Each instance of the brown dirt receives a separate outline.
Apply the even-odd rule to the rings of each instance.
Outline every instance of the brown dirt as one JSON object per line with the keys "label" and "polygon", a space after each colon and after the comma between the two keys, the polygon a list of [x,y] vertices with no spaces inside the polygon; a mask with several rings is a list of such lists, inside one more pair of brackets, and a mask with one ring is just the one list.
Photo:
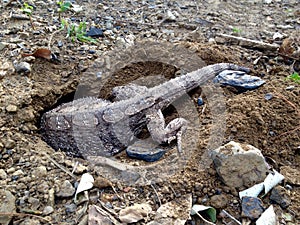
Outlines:
{"label": "brown dirt", "polygon": [[[88,53],[84,56],[74,49],[79,48],[80,44],[76,43],[64,48],[60,53],[61,63],[57,64],[41,59],[36,59],[32,64],[32,72],[28,75],[22,75],[14,73],[3,77],[0,83],[0,169],[7,171],[7,178],[0,181],[0,188],[8,190],[16,197],[17,212],[32,213],[39,214],[48,205],[53,205],[54,213],[48,216],[41,216],[52,222],[48,223],[41,219],[34,219],[42,224],[78,224],[75,213],[67,213],[64,205],[72,203],[72,198],[55,198],[54,203],[51,199],[51,191],[56,190],[62,181],[69,180],[73,183],[79,181],[81,174],[76,174],[76,179],[69,176],[51,162],[50,157],[71,171],[73,167],[67,162],[79,160],[83,165],[88,166],[88,171],[96,177],[101,175],[86,161],[81,159],[71,159],[61,152],[56,152],[41,139],[39,132],[39,121],[42,114],[63,101],[71,100],[78,84],[82,73],[91,65],[97,56]],[[285,78],[290,74],[290,66],[281,61],[276,61],[276,53],[269,55],[253,66],[253,61],[265,53],[255,50],[251,50],[236,46],[209,44],[204,40],[198,41],[193,40],[183,40],[183,44],[196,50],[198,55],[208,64],[230,62],[250,67],[253,75],[261,76],[267,83],[258,89],[238,94],[227,88],[223,88],[225,95],[227,111],[225,136],[223,143],[233,140],[250,144],[260,149],[271,165],[279,172],[282,166],[288,166],[300,170],[300,90],[299,85]],[[125,203],[120,200],[113,200],[114,193],[109,187],[101,191],[101,198],[111,202],[115,205],[130,204],[134,202],[149,202],[155,211],[159,206],[158,196],[163,204],[187,193],[193,193],[193,202],[209,204],[212,196],[221,191],[227,200],[225,209],[237,219],[241,219],[240,201],[236,189],[229,188],[221,182],[212,166],[204,170],[198,170],[210,134],[211,117],[209,108],[202,113],[203,107],[197,107],[201,124],[200,135],[197,139],[199,151],[193,156],[184,169],[179,171],[168,180],[155,184],[157,195],[150,186],[134,186],[129,193],[124,191],[125,185],[114,183],[118,193],[125,196]],[[127,68],[122,68],[116,75],[117,79],[113,79],[101,95],[106,97],[113,86],[125,84],[141,76],[154,75],[161,73],[168,79],[175,76],[176,68],[156,62],[149,62],[131,65]],[[276,213],[283,225],[282,212],[288,212],[294,215],[293,225],[300,222],[300,190],[299,186],[293,185],[293,189],[288,191],[292,202],[288,209],[282,209],[275,204]],[[46,166],[47,174],[42,180],[34,176],[34,170],[40,166]],[[31,197],[39,200],[37,208],[26,199],[22,205],[19,200],[25,196],[25,192],[29,192]],[[48,34],[33,37],[31,33],[26,42],[30,39],[34,43],[45,43],[44,39]],[[11,224],[21,224],[23,220],[31,216],[15,216]],[[10,50],[3,50],[4,54],[0,58],[3,62],[8,60]],[[200,88],[189,93],[194,99],[202,93]],[[268,101],[263,97],[268,93],[272,93],[274,97]],[[9,112],[9,106],[16,106],[18,110]],[[264,199],[265,206],[269,205],[269,199],[267,195]],[[19,170],[23,172],[16,177],[12,174]],[[64,39],[63,34],[58,34],[57,39]],[[292,85],[296,87],[292,90],[285,89]],[[220,217],[218,224],[223,223]],[[196,224],[201,224],[196,218]],[[100,190],[96,188],[91,192]],[[168,113],[169,117],[175,116]]]}

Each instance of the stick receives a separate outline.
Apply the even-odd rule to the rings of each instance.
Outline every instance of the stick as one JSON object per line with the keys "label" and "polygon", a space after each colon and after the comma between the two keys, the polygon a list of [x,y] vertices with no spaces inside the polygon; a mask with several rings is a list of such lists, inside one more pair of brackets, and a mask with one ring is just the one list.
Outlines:
{"label": "stick", "polygon": [[25,213],[6,213],[0,212],[0,216],[16,216],[20,217],[33,216],[31,217],[37,218],[41,220],[43,220],[49,223],[51,222],[49,220],[37,215]]}
{"label": "stick", "polygon": [[163,205],[162,204],[162,203],[159,197],[158,193],[152,183],[150,185],[154,191],[157,197],[159,202],[159,206]]}
{"label": "stick", "polygon": [[247,39],[248,38],[239,37],[231,35],[223,34],[217,34],[217,36],[234,41],[238,41],[238,45],[245,47],[254,48],[256,48],[262,50],[277,51],[277,50],[280,46],[276,44],[271,44],[255,40]]}
{"label": "stick", "polygon": [[66,169],[61,165],[58,163],[47,154],[48,153],[43,152],[44,155],[55,165],[63,171],[69,175],[73,178],[76,179],[76,176],[71,173],[71,172]]}
{"label": "stick", "polygon": [[103,216],[109,218],[111,222],[115,225],[121,225],[124,223],[120,223],[115,217],[118,217],[117,213],[116,213],[112,210],[106,207],[104,203],[102,203],[99,199],[98,201],[101,205],[101,207],[97,206],[98,205],[93,205],[98,212]]}
{"label": "stick", "polygon": [[48,49],[51,50],[51,43],[54,35],[63,30],[61,29],[57,29],[59,30],[54,31],[51,35],[49,39],[48,45]]}
{"label": "stick", "polygon": [[243,224],[237,220],[237,219],[230,215],[227,211],[223,210],[221,211],[230,218],[238,224],[241,225]]}

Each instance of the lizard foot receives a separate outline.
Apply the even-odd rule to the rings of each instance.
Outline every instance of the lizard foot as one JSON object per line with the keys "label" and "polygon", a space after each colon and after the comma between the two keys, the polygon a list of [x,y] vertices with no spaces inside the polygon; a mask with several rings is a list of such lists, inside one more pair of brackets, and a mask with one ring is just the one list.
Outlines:
{"label": "lizard foot", "polygon": [[186,131],[188,123],[189,123],[186,119],[182,118],[177,118],[173,120],[166,126],[165,127],[165,122],[161,111],[159,110],[157,111],[153,111],[145,116],[149,119],[149,120],[147,127],[153,140],[159,143],[159,144],[166,143],[170,144],[173,140],[177,140],[177,146],[179,154],[182,153],[182,147],[181,142],[183,133]]}

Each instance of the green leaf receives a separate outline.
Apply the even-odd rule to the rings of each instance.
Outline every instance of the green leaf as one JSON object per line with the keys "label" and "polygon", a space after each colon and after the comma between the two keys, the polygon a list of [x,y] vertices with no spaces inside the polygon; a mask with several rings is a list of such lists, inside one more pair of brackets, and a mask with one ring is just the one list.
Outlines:
{"label": "green leaf", "polygon": [[64,29],[69,26],[67,21],[65,19],[61,19],[61,29]]}
{"label": "green leaf", "polygon": [[86,36],[86,32],[87,26],[86,22],[80,22],[80,24],[79,25],[73,24],[75,23],[69,25],[67,21],[64,19],[62,19],[61,22],[61,29],[67,29],[67,34],[66,38],[70,38],[72,42],[75,42],[76,40],[81,42],[85,42],[98,43],[98,41],[97,40],[90,37]]}
{"label": "green leaf", "polygon": [[26,2],[24,2],[23,7],[21,9],[23,12],[30,16],[32,13],[34,9],[33,6],[30,5]]}
{"label": "green leaf", "polygon": [[71,5],[71,2],[60,1],[56,3],[60,6],[60,7],[58,11],[60,12],[64,12],[70,9]]}
{"label": "green leaf", "polygon": [[294,72],[294,73],[287,77],[287,79],[289,79],[297,83],[300,83],[300,75],[296,72]]}
{"label": "green leaf", "polygon": [[197,213],[200,212],[203,214],[201,215],[205,214],[209,217],[212,222],[216,222],[216,209],[213,208],[213,207],[201,205],[193,205],[191,212],[191,215],[199,214]]}
{"label": "green leaf", "polygon": [[26,1],[24,4],[24,8],[33,10],[33,6],[29,5]]}
{"label": "green leaf", "polygon": [[241,33],[241,29],[235,27],[233,28],[232,29],[233,33]]}

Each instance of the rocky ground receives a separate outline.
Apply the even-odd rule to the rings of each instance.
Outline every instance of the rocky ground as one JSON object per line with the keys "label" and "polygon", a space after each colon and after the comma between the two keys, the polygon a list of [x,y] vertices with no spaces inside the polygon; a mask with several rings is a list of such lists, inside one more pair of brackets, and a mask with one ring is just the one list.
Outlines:
{"label": "rocky ground", "polygon": [[[172,212],[182,208],[177,217],[183,220],[187,219],[184,208],[189,206],[189,197],[193,204],[209,205],[217,209],[217,224],[235,224],[233,220],[221,213],[223,209],[242,222],[241,203],[237,193],[242,189],[225,185],[219,178],[209,158],[203,158],[211,139],[211,129],[215,125],[211,107],[194,105],[200,122],[197,132],[187,133],[185,139],[196,141],[184,143],[186,149],[196,144],[197,151],[191,152],[191,157],[182,168],[161,180],[148,177],[153,185],[141,183],[132,186],[117,181],[112,174],[103,178],[100,170],[87,160],[67,157],[63,152],[56,152],[42,140],[39,132],[40,120],[43,113],[64,102],[73,100],[75,95],[81,96],[83,88],[78,91],[78,85],[84,87],[83,75],[98,77],[96,60],[105,59],[107,52],[112,50],[118,56],[119,52],[139,41],[157,41],[183,45],[203,60],[203,65],[224,62],[230,62],[250,67],[251,73],[264,79],[266,84],[255,90],[239,93],[229,88],[222,89],[226,106],[225,132],[219,138],[223,144],[231,140],[252,145],[259,149],[271,166],[287,178],[279,184],[288,200],[288,207],[282,207],[270,200],[270,194],[262,198],[264,207],[273,204],[279,224],[300,224],[299,171],[300,131],[299,127],[300,105],[300,92],[299,83],[286,78],[295,71],[299,73],[299,47],[300,21],[299,0],[212,1],[154,1],[72,1],[73,8],[60,13],[56,1],[29,1],[30,17],[24,13],[24,2],[1,0],[0,11],[0,97],[0,216],[5,215],[11,219],[4,218],[0,223],[7,224],[87,224],[87,214],[94,215],[95,206],[109,209],[112,216],[118,215],[120,210],[136,203],[150,204],[152,211],[148,217],[134,224],[146,224],[154,219],[160,205],[175,200],[175,205],[171,206]],[[125,84],[141,77],[161,74],[166,80],[177,75],[178,68],[160,61],[134,63],[130,65],[123,65],[126,60],[114,58],[121,66],[101,88],[100,97],[108,97],[112,86]],[[67,28],[61,30],[62,20],[68,21],[69,27],[84,21],[88,30],[93,26],[102,29],[96,43],[78,41],[82,36],[67,36]],[[89,201],[74,202],[74,193],[82,174],[89,172],[95,179],[94,187],[89,192]],[[194,99],[201,97],[209,99],[201,88],[188,93]],[[50,56],[47,51],[34,56],[24,57],[40,48],[48,48],[55,56]],[[185,224],[204,224],[195,216]],[[174,109],[168,109],[165,113],[168,119],[174,117]],[[240,36],[264,44],[237,40]],[[119,220],[101,224],[121,224]],[[120,161],[131,161],[122,154]],[[135,166],[144,163],[134,162]],[[282,46],[279,52],[276,46]]]}

